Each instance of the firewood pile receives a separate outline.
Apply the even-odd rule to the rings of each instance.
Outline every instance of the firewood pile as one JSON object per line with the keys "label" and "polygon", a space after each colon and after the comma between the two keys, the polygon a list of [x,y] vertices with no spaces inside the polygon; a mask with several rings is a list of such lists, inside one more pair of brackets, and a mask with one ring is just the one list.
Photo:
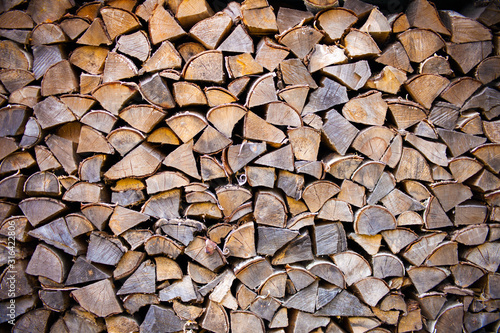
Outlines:
{"label": "firewood pile", "polygon": [[426,0],[413,0],[400,14],[388,14],[360,0],[305,0],[305,6],[276,7],[264,0],[233,1],[217,14],[205,0],[109,0],[75,5],[72,0],[2,0],[0,6],[0,249],[1,253],[0,330],[18,332],[297,332],[497,332],[500,328],[500,94],[500,8],[496,1],[472,3],[461,11],[439,10]]}

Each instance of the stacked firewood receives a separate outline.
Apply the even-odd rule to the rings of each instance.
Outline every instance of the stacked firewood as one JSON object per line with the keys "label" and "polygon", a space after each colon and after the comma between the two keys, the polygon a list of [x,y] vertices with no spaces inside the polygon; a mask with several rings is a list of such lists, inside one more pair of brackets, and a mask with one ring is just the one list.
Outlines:
{"label": "stacked firewood", "polygon": [[205,0],[108,0],[75,6],[72,0],[4,0],[0,2],[0,255],[1,266],[0,329],[18,332],[346,332],[498,332],[500,325],[500,117],[500,8],[496,1],[472,3],[461,11],[438,10],[427,0],[413,0],[401,14],[384,15],[377,7],[358,0],[307,0],[302,8],[274,8],[265,0],[233,2],[216,14]]}

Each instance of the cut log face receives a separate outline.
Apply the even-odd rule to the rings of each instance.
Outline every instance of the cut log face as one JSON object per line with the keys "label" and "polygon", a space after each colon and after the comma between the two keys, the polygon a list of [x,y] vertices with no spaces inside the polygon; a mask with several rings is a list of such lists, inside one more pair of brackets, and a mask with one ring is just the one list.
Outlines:
{"label": "cut log face", "polygon": [[[236,332],[313,333],[430,331],[434,332],[495,331],[499,329],[500,151],[500,58],[499,5],[494,1],[466,5],[459,14],[440,2],[439,12],[429,0],[403,1],[395,14],[360,0],[303,0],[304,4],[250,0],[224,3],[202,0],[112,0],[84,3],[65,0],[0,0],[0,89],[0,323],[2,327],[15,319],[14,332]],[[9,312],[12,270],[16,276],[14,318]]]}

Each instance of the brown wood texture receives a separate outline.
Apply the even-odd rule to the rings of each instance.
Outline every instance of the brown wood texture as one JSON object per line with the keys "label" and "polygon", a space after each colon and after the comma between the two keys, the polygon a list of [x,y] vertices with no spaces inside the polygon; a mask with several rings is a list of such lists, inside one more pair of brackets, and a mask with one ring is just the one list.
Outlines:
{"label": "brown wood texture", "polygon": [[0,9],[0,332],[216,332],[330,333],[353,332],[498,332],[500,325],[500,54],[500,6],[498,1],[473,1],[460,12],[437,9],[429,0],[412,0],[393,15],[362,0],[306,0],[297,2],[250,0],[226,3],[201,0],[108,0],[88,2],[64,0],[3,0]]}

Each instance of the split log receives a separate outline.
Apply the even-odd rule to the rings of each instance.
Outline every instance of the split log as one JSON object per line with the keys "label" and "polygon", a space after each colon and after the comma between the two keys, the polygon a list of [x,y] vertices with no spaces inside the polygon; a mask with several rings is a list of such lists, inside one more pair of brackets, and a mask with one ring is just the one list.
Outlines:
{"label": "split log", "polygon": [[386,15],[384,10],[358,0],[304,2],[306,10],[293,3],[280,8],[263,0],[232,2],[219,12],[204,0],[114,0],[75,5],[65,0],[7,1],[0,5],[0,112],[0,252],[2,291],[1,327],[8,326],[9,269],[17,269],[15,331],[215,331],[248,331],[248,324],[263,332],[354,332],[496,330],[498,318],[498,249],[500,212],[498,145],[498,6],[494,3],[469,5],[458,13],[423,0],[401,5],[402,12]]}

